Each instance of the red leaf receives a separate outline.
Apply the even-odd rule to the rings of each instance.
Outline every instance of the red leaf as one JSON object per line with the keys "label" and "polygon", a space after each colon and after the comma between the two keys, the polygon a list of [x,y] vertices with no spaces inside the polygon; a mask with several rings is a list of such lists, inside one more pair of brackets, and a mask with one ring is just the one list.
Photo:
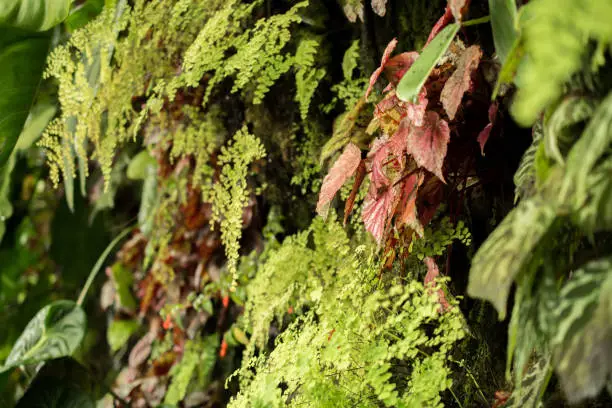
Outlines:
{"label": "red leaf", "polygon": [[366,172],[365,161],[361,160],[357,169],[354,182],[353,187],[349,196],[345,203],[344,218],[344,225],[346,225],[349,216],[352,211],[357,194],[362,183],[365,177]]}
{"label": "red leaf", "polygon": [[397,45],[397,39],[394,38],[390,41],[385,50],[379,68],[377,68],[371,76],[369,82],[369,86],[366,92],[365,97],[367,99],[374,85],[378,79],[389,59],[391,54]]}
{"label": "red leaf", "polygon": [[416,199],[418,190],[424,179],[422,172],[416,172],[407,177],[402,186],[402,191],[401,212],[398,221],[399,225],[407,225],[415,231],[421,236],[423,236],[423,228],[417,217]]}
{"label": "red leaf", "polygon": [[391,187],[387,188],[384,188],[379,192],[372,182],[365,200],[362,211],[362,217],[366,230],[372,234],[379,245],[381,243],[384,233],[387,220],[393,208],[394,199],[396,194],[396,188]]}
{"label": "red leaf", "polygon": [[431,175],[426,177],[420,189],[417,206],[417,215],[422,226],[428,225],[435,215],[444,197],[444,192],[442,188],[443,184],[437,177]]}
{"label": "red leaf", "polygon": [[453,15],[459,23],[462,19],[463,15],[466,14],[470,1],[468,0],[448,0],[448,5],[450,8]]}
{"label": "red leaf", "polygon": [[488,140],[491,131],[494,124],[498,109],[498,102],[493,102],[490,106],[488,110],[489,122],[486,126],[479,134],[477,140],[481,149],[481,153],[484,157],[484,147]]}
{"label": "red leaf", "polygon": [[458,60],[457,67],[451,76],[447,81],[441,93],[440,99],[450,119],[454,119],[456,113],[463,97],[464,93],[470,88],[471,82],[471,76],[474,70],[478,67],[482,53],[480,47],[473,45],[465,50]]}
{"label": "red leaf", "polygon": [[453,19],[453,15],[450,7],[447,6],[443,15],[435,24],[432,29],[429,35],[425,46],[427,46],[440,31],[450,23],[451,23]]}
{"label": "red leaf", "polygon": [[351,142],[346,147],[343,152],[334,164],[325,177],[321,188],[316,210],[318,214],[323,215],[325,212],[327,204],[331,201],[337,192],[342,186],[355,172],[361,160],[361,151],[356,145]]}
{"label": "red leaf", "polygon": [[427,94],[426,88],[424,86],[419,93],[418,101],[416,104],[409,102],[406,103],[406,116],[411,120],[414,125],[419,126],[423,126],[423,121],[428,103]]}
{"label": "red leaf", "polygon": [[440,118],[436,112],[432,111],[427,111],[423,126],[419,127],[412,125],[411,129],[408,135],[407,142],[408,153],[412,155],[418,165],[426,169],[436,175],[440,180],[444,181],[442,170],[443,163],[447,152],[447,147],[450,137],[450,130],[446,121]]}
{"label": "red leaf", "polygon": [[402,120],[399,125],[397,130],[388,142],[389,149],[392,155],[396,157],[400,164],[400,167],[403,168],[404,160],[407,149],[407,138],[410,131],[410,122],[407,120]]}
{"label": "red leaf", "polygon": [[[425,257],[424,261],[427,267],[427,273],[425,277],[424,282],[425,286],[430,287],[435,287],[435,280],[440,274],[438,267],[434,259],[430,257]],[[437,291],[438,299],[443,311],[450,309],[450,305],[446,298],[443,290],[440,287]]]}
{"label": "red leaf", "polygon": [[389,153],[389,141],[385,136],[375,139],[372,145],[371,150],[367,157],[372,157],[371,172],[371,181],[375,188],[379,189],[389,184],[389,180],[384,172],[383,168]]}
{"label": "red leaf", "polygon": [[384,67],[385,75],[389,81],[395,87],[397,84],[420,55],[416,52],[404,52],[388,60]]}

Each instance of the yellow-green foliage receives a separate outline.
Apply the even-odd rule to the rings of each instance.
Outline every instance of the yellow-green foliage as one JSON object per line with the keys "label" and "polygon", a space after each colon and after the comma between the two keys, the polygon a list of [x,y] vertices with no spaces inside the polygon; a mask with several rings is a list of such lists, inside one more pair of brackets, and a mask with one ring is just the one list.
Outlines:
{"label": "yellow-green foliage", "polygon": [[222,168],[219,179],[212,187],[209,193],[205,193],[205,198],[212,202],[212,222],[220,222],[221,239],[226,251],[228,269],[232,274],[236,274],[236,264],[239,257],[239,240],[241,235],[243,211],[249,200],[248,176],[251,163],[264,157],[265,151],[260,141],[244,128],[235,134],[232,142],[226,147],[222,147],[218,161]]}
{"label": "yellow-green foliage", "polygon": [[326,73],[325,68],[316,68],[315,65],[317,53],[319,46],[319,40],[306,39],[301,41],[296,52],[295,63],[297,69],[296,74],[296,100],[299,104],[300,114],[303,121],[307,119],[310,102],[319,83]]}
{"label": "yellow-green foliage", "polygon": [[584,63],[584,59],[589,49],[589,41],[595,41],[606,47],[612,40],[612,2],[605,0],[586,0],[578,2],[573,0],[533,0],[521,9],[520,28],[522,45],[527,56],[521,63],[517,78],[518,91],[511,111],[519,123],[527,125],[533,123],[541,111],[560,97],[563,92],[563,86],[573,74],[580,70]]}
{"label": "yellow-green foliage", "polygon": [[[451,386],[450,371],[447,361],[454,344],[464,336],[460,315],[456,307],[442,314],[436,295],[417,281],[406,282],[399,276],[381,283],[377,278],[377,265],[372,248],[363,246],[351,247],[345,231],[333,218],[327,223],[319,218],[315,220],[310,229],[287,239],[279,249],[270,253],[247,288],[245,321],[252,334],[240,375],[242,392],[231,402],[230,407],[272,407],[291,406],[342,407],[349,406],[376,407],[380,406],[431,407],[441,406],[440,393]],[[276,340],[274,348],[267,353],[268,334],[271,326],[282,327],[287,318],[293,319]],[[294,314],[287,314],[289,307]]]}

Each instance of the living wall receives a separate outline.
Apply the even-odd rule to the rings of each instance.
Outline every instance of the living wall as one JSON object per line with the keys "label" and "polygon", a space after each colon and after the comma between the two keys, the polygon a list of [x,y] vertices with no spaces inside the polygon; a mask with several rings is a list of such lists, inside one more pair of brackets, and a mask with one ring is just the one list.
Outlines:
{"label": "living wall", "polygon": [[0,317],[0,402],[7,407],[512,407],[609,406],[612,402],[612,234],[612,3],[606,0],[411,0],[74,0],[7,0],[0,5]]}

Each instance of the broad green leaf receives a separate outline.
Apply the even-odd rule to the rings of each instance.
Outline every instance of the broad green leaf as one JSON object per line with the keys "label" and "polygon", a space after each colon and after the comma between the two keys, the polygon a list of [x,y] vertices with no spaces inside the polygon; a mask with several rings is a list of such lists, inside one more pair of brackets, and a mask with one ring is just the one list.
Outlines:
{"label": "broad green leaf", "polygon": [[86,327],[86,317],[84,311],[72,301],[60,300],[52,303],[41,309],[28,324],[16,342],[3,367],[0,368],[0,372],[8,370],[16,366],[34,364],[66,356],[70,356],[79,345],[84,335]]}
{"label": "broad green leaf", "polygon": [[474,257],[469,277],[468,292],[470,296],[482,298],[490,301],[498,311],[500,319],[505,318],[507,298],[512,284],[515,278],[530,265],[542,239],[550,229],[557,217],[555,208],[538,198],[531,198],[520,202],[516,208],[512,210],[481,246]]}
{"label": "broad green leaf", "polygon": [[137,305],[135,300],[131,292],[131,286],[133,282],[132,270],[125,267],[120,263],[115,263],[111,268],[111,277],[116,289],[118,299],[119,307],[129,310],[134,310]]}
{"label": "broad green leaf", "polygon": [[3,0],[0,3],[0,25],[20,28],[35,31],[46,31],[61,22],[68,16],[72,0]]}
{"label": "broad green leaf", "polygon": [[113,320],[110,324],[107,331],[107,340],[112,352],[119,350],[129,339],[134,332],[138,329],[139,325],[138,321],[132,320]]}
{"label": "broad green leaf", "polygon": [[574,145],[570,151],[567,159],[566,172],[560,196],[560,202],[569,203],[572,208],[579,208],[585,202],[587,195],[587,180],[597,163],[604,154],[608,152],[612,143],[612,91],[601,103],[595,111],[590,121],[579,139]]}
{"label": "broad green leaf", "polygon": [[143,150],[134,156],[130,161],[127,168],[127,177],[132,180],[144,180],[147,176],[148,172],[148,168],[151,166],[156,167],[157,163],[147,150]]}
{"label": "broad green leaf", "polygon": [[74,360],[69,358],[64,358],[48,363],[42,368],[17,404],[16,408],[95,408],[95,394],[96,385],[86,369]]}
{"label": "broad green leaf", "polygon": [[521,380],[504,406],[507,408],[539,408],[540,402],[549,380],[552,372],[551,365],[550,356],[539,356],[532,365],[531,364],[522,377]]}
{"label": "broad green leaf", "polygon": [[103,10],[104,4],[104,0],[88,0],[76,8],[75,8],[65,20],[65,24],[69,31],[73,31],[82,27],[86,25],[90,21],[98,15]]}
{"label": "broad green leaf", "polygon": [[578,135],[574,126],[585,121],[591,117],[596,107],[596,100],[578,96],[570,96],[562,101],[555,109],[546,123],[544,131],[544,146],[547,155],[561,164],[565,163],[564,156],[572,145],[577,139]]}
{"label": "broad green leaf", "polygon": [[15,146],[24,126],[38,86],[44,66],[46,56],[49,46],[49,37],[22,37],[9,44],[5,43],[0,49],[0,86],[2,90],[0,97],[0,168],[5,165]]}
{"label": "broad green leaf", "polygon": [[612,259],[608,257],[591,261],[572,274],[570,279],[561,290],[560,299],[557,309],[557,319],[558,329],[552,340],[556,369],[566,396],[571,403],[597,395],[605,385],[612,370]]}
{"label": "broad green leaf", "polygon": [[506,61],[507,57],[513,47],[518,36],[516,27],[517,23],[517,9],[515,0],[488,0],[489,6],[493,36],[496,52],[499,57],[503,65]]}
{"label": "broad green leaf", "polygon": [[397,89],[397,96],[404,101],[416,102],[420,91],[436,64],[449,47],[460,27],[457,23],[450,24],[437,34],[435,38],[425,47],[420,55],[403,77],[398,84]]}

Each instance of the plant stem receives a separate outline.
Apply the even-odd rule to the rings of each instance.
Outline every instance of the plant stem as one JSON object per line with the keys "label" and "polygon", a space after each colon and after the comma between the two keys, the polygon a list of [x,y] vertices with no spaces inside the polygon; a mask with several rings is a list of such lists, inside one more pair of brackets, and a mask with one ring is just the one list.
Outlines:
{"label": "plant stem", "polygon": [[475,19],[469,20],[462,23],[463,28],[464,27],[481,24],[486,23],[488,23],[490,20],[490,16],[488,15],[477,19]]}
{"label": "plant stem", "polygon": [[101,268],[104,262],[110,253],[113,249],[128,233],[132,231],[133,227],[134,226],[130,226],[122,231],[107,247],[100,256],[93,267],[83,287],[76,303],[78,306],[82,306],[85,297],[95,277]]}

